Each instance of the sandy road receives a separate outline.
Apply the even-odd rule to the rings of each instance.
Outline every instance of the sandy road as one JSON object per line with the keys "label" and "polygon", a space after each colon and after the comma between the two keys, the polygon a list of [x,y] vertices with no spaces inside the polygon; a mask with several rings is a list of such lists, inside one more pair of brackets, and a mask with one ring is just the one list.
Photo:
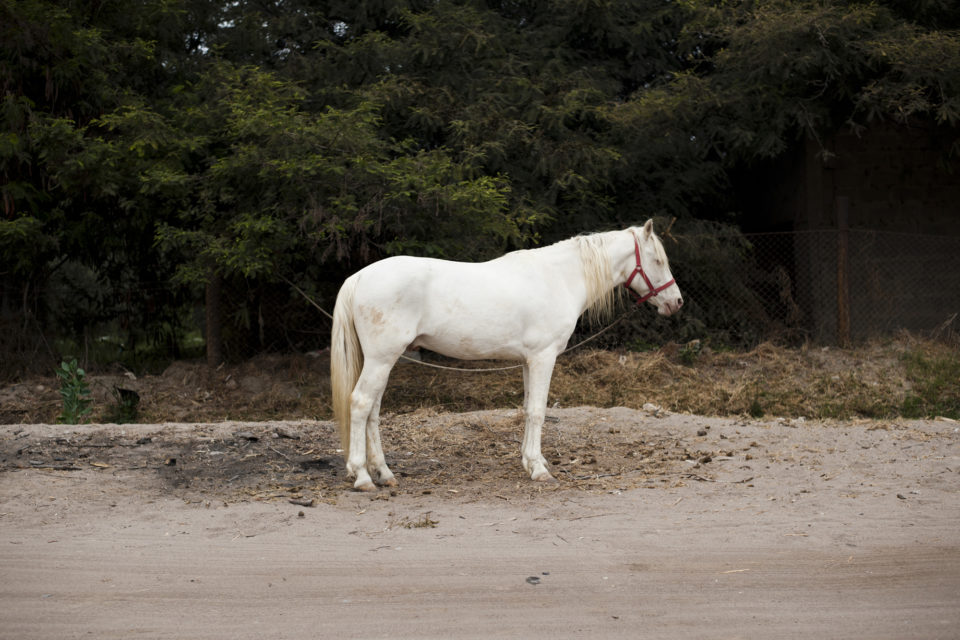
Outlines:
{"label": "sandy road", "polygon": [[[376,499],[346,491],[333,503],[304,508],[281,501],[188,501],[143,472],[88,468],[77,471],[23,469],[0,472],[0,637],[5,638],[621,638],[960,638],[960,434],[950,422],[907,423],[887,426],[742,424],[710,419],[711,436],[748,453],[726,461],[704,482],[694,476],[666,488],[592,491],[563,489],[538,496],[401,495]],[[692,419],[677,417],[668,423],[643,427],[683,433],[694,428]],[[589,410],[623,422],[644,421],[621,410]],[[44,427],[21,427],[20,437],[44,437]],[[12,438],[16,427],[2,427],[0,438]],[[157,427],[124,427],[155,433]]]}

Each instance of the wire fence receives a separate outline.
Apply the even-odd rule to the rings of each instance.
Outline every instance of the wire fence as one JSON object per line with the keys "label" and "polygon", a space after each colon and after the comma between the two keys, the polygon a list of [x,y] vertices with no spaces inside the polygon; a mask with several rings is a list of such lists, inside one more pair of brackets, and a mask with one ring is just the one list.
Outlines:
{"label": "wire fence", "polygon": [[[738,336],[749,342],[780,338],[830,344],[856,342],[905,330],[922,333],[935,331],[960,313],[960,237],[935,236],[866,230],[829,230],[744,235],[749,244],[732,279],[743,282],[716,293],[698,277],[692,278],[690,294],[706,306],[712,305],[741,307],[744,319],[754,322],[753,335]],[[712,294],[727,298],[718,302],[711,302]]]}
{"label": "wire fence", "polygon": [[680,342],[703,338],[732,347],[748,347],[770,339],[793,344],[804,342],[829,345],[854,343],[903,331],[932,334],[947,328],[960,311],[960,237],[898,233],[872,230],[823,230],[753,234],[687,235],[665,240],[675,275],[686,299],[683,312],[672,319],[637,318],[632,329],[645,338]]}
{"label": "wire fence", "polygon": [[[906,330],[930,335],[947,328],[960,311],[960,237],[908,234],[866,230],[829,230],[755,234],[699,233],[665,236],[664,243],[685,301],[683,312],[667,319],[648,308],[632,311],[590,346],[644,350],[670,342],[707,341],[720,347],[747,348],[769,339],[786,343],[847,344]],[[42,290],[25,291],[11,282],[0,283],[0,379],[9,379],[30,371],[50,371],[63,357],[76,357],[89,368],[119,363],[134,370],[161,369],[175,359],[203,358],[205,339],[203,290],[176,288],[164,283],[129,282],[117,284],[92,283],[88,292],[75,281],[52,281]],[[331,323],[287,283],[224,282],[222,304],[223,356],[235,362],[263,353],[303,353],[327,348]],[[325,309],[332,310],[336,287],[309,289],[310,295]],[[582,325],[570,341],[574,345],[600,328]]]}

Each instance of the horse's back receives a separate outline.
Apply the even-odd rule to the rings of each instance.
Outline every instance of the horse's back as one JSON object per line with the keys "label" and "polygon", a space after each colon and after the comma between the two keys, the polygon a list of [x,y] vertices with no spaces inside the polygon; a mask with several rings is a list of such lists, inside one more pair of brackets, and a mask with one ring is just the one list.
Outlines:
{"label": "horse's back", "polygon": [[436,259],[407,256],[394,256],[373,263],[352,276],[356,281],[356,304],[379,305],[391,305],[403,300],[413,303],[419,302],[427,293],[433,281],[451,265],[459,264]]}

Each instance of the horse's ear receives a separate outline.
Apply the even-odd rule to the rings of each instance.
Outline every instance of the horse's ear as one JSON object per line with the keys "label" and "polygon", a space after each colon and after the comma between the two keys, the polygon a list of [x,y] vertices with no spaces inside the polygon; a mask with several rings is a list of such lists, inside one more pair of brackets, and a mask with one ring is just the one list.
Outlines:
{"label": "horse's ear", "polygon": [[644,235],[649,237],[653,232],[653,219],[651,218],[644,224],[643,231]]}

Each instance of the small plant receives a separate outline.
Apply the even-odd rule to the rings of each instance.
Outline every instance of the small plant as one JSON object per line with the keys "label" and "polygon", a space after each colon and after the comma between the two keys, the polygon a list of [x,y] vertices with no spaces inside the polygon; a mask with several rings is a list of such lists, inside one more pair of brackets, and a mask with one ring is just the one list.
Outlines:
{"label": "small plant", "polygon": [[125,424],[137,421],[140,396],[136,391],[114,386],[112,390],[112,394],[115,400],[116,404],[112,409],[109,416],[110,420],[118,424]]}
{"label": "small plant", "polygon": [[702,350],[701,340],[695,339],[685,344],[679,349],[678,356],[681,363],[687,366],[692,366],[696,361]]}
{"label": "small plant", "polygon": [[63,403],[63,409],[58,419],[58,423],[69,424],[77,424],[82,422],[91,410],[90,405],[92,401],[91,393],[85,379],[85,371],[79,367],[77,362],[75,358],[69,362],[63,361],[56,371],[61,387],[60,392]]}

